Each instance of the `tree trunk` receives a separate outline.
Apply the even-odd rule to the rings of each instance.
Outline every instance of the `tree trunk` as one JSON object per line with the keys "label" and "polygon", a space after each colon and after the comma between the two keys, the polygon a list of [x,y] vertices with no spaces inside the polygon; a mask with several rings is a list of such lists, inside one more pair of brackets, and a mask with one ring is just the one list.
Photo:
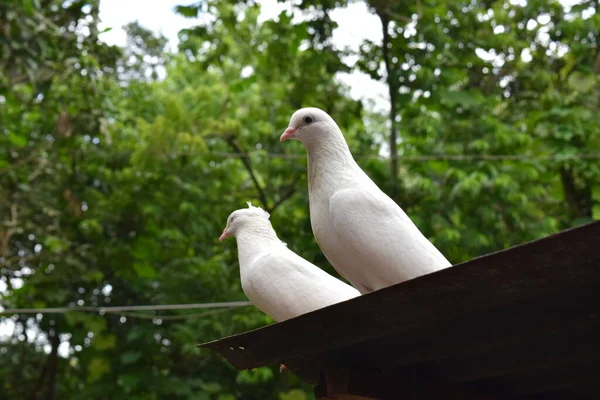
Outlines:
{"label": "tree trunk", "polygon": [[47,391],[47,395],[43,400],[54,400],[55,398],[56,381],[58,374],[58,349],[60,342],[58,330],[57,331],[56,327],[50,331],[50,340],[52,348],[49,358],[48,384]]}
{"label": "tree trunk", "polygon": [[389,143],[390,151],[391,185],[391,197],[395,199],[397,195],[398,185],[398,165],[397,142],[397,129],[396,125],[397,113],[397,105],[398,81],[392,61],[390,51],[391,45],[389,31],[389,18],[382,10],[377,12],[382,24],[383,38],[382,48],[385,67],[387,75],[386,79],[389,91],[390,105],[389,122],[390,120],[390,132]]}
{"label": "tree trunk", "polygon": [[572,171],[564,167],[562,167],[560,171],[561,180],[564,193],[564,197],[571,215],[571,218],[575,219],[580,218],[592,218],[592,208],[591,191],[588,187],[584,188],[578,188]]}

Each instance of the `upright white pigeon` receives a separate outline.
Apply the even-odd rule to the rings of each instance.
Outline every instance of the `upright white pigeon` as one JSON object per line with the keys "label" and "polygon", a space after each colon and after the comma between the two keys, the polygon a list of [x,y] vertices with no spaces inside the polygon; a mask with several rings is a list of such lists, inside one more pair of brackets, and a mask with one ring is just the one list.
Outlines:
{"label": "upright white pigeon", "polygon": [[242,289],[250,301],[259,309],[278,322],[359,296],[360,294],[356,289],[327,273],[290,250],[285,243],[278,239],[269,219],[269,213],[248,203],[249,208],[234,211],[228,218],[226,227],[219,239],[221,241],[228,237],[236,237],[237,241]]}
{"label": "upright white pigeon", "polygon": [[376,290],[451,266],[449,262],[440,252],[420,231],[401,208],[374,183],[357,164],[351,154],[342,132],[334,120],[325,112],[317,108],[302,108],[292,115],[289,126],[281,136],[280,140],[296,139],[303,143],[308,153],[308,175],[310,216],[313,233],[323,253],[336,270],[362,293]]}

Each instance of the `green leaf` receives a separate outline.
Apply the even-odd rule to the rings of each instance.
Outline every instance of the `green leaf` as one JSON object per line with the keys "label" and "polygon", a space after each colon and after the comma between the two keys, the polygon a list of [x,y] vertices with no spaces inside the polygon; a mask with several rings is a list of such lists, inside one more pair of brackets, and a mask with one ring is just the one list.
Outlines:
{"label": "green leaf", "polygon": [[185,201],[184,201],[179,204],[179,211],[183,213],[192,213],[196,212],[197,208],[196,207],[193,203]]}
{"label": "green leaf", "polygon": [[244,370],[239,372],[236,380],[238,383],[249,384],[255,384],[260,382],[264,382],[269,380],[273,378],[273,373],[271,369],[267,367],[260,367],[262,368],[257,368],[250,370]]}
{"label": "green leaf", "polygon": [[121,357],[121,360],[123,364],[131,364],[136,362],[142,355],[142,353],[138,351],[128,351],[124,353],[123,353]]}
{"label": "green leaf", "polygon": [[138,374],[134,373],[127,373],[129,374],[125,374],[119,375],[118,382],[121,385],[126,388],[132,388],[136,387],[142,378],[142,376]]}
{"label": "green leaf", "polygon": [[583,93],[587,92],[596,86],[596,76],[593,74],[586,74],[578,72],[573,72],[568,79],[568,85],[575,90],[579,92]]}
{"label": "green leaf", "polygon": [[103,231],[103,227],[100,221],[96,219],[85,219],[79,223],[79,227],[83,234],[87,236],[91,236],[101,234]]}
{"label": "green leaf", "polygon": [[139,339],[143,336],[141,329],[138,327],[133,327],[127,334],[127,342],[133,342]]}
{"label": "green leaf", "polygon": [[145,237],[137,238],[133,251],[133,255],[137,258],[144,260],[153,260],[158,257],[159,251],[158,247],[155,242],[156,239],[153,239]]}
{"label": "green leaf", "polygon": [[221,386],[219,383],[215,382],[211,382],[207,383],[202,383],[201,385],[201,389],[206,392],[212,394],[218,393],[218,392],[222,390]]}
{"label": "green leaf", "polygon": [[199,13],[199,7],[191,5],[192,6],[177,5],[174,9],[175,12],[187,18],[197,18]]}
{"label": "green leaf", "polygon": [[88,366],[88,382],[92,383],[99,380],[106,374],[111,371],[110,364],[107,358],[99,356],[91,359]]}
{"label": "green leaf", "polygon": [[460,106],[470,107],[478,105],[484,102],[486,100],[479,93],[471,91],[467,92],[463,91],[445,90],[440,93],[442,99],[451,107]]}
{"label": "green leaf", "polygon": [[600,204],[597,204],[593,206],[592,211],[592,218],[595,220],[600,220]]}
{"label": "green leaf", "polygon": [[577,62],[572,52],[568,52],[565,58],[566,62],[564,66],[561,69],[559,73],[561,80],[563,80],[564,81],[571,71],[577,64]]}
{"label": "green leaf", "polygon": [[279,393],[279,400],[307,400],[308,397],[304,391],[299,389],[294,389],[284,393]]}
{"label": "green leaf", "polygon": [[66,241],[56,236],[55,236],[49,235],[51,236],[47,236],[44,242],[45,247],[52,253],[59,253],[64,251],[69,247],[69,243]]}
{"label": "green leaf", "polygon": [[600,203],[600,186],[593,186],[591,190],[593,200]]}
{"label": "green leaf", "polygon": [[133,264],[133,267],[137,275],[141,278],[146,278],[151,279],[155,277],[156,277],[156,270],[149,263],[142,261],[140,261]]}
{"label": "green leaf", "polygon": [[28,140],[25,136],[21,136],[10,132],[9,137],[9,142],[14,146],[18,148],[20,148],[26,146],[28,142]]}
{"label": "green leaf", "polygon": [[115,347],[116,345],[116,336],[112,334],[102,334],[94,337],[93,342],[93,344],[94,348],[100,351],[111,349]]}

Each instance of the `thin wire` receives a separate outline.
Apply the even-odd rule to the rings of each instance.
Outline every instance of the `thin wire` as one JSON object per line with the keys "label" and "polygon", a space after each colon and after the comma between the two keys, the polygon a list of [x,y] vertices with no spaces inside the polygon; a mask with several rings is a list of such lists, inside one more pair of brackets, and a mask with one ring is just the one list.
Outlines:
{"label": "thin wire", "polygon": [[[398,160],[423,162],[430,161],[466,161],[489,160],[563,160],[586,159],[600,159],[600,153],[580,153],[571,155],[535,154],[506,154],[502,155],[486,154],[460,155],[432,155],[410,156],[396,156]],[[264,152],[236,153],[224,152],[211,152],[207,153],[199,153],[195,154],[181,153],[181,155],[210,157],[211,156],[225,158],[245,158],[258,156],[283,159],[302,159],[307,158],[305,154],[270,153]],[[394,157],[385,156],[374,154],[359,154],[354,156],[355,159],[371,159],[390,160]]]}
{"label": "thin wire", "polygon": [[198,318],[232,311],[236,308],[230,307],[228,308],[219,309],[198,313],[187,314],[177,315],[155,315],[139,313],[129,312],[119,312],[115,314],[127,317],[145,319],[159,319],[164,321],[169,320],[178,320],[192,318]]}
{"label": "thin wire", "polygon": [[[96,307],[85,306],[69,307],[41,308],[28,308],[6,309],[0,311],[0,315],[11,314],[35,314],[39,313],[44,314],[61,314],[75,312],[114,313],[133,311],[147,311],[170,310],[198,309],[221,308],[232,308],[249,306],[251,303],[247,301],[240,301],[238,302],[200,303],[192,304],[154,305],[128,306]],[[159,318],[156,315],[152,318]]]}
{"label": "thin wire", "polygon": [[[388,161],[394,158],[400,161],[413,162],[446,161],[502,161],[506,160],[521,161],[531,161],[535,160],[548,161],[584,160],[589,159],[600,159],[600,153],[579,153],[570,155],[540,154],[483,154],[461,155],[449,155],[445,154],[412,156],[401,155],[393,157],[376,154],[358,154],[354,155],[354,159],[375,159]],[[274,159],[286,159],[291,160],[306,159],[306,154],[269,153],[260,151],[245,153],[235,153],[214,151],[214,152],[197,153],[185,152],[170,155],[174,158],[184,156],[209,158],[214,157],[236,159],[254,157],[268,157]],[[7,171],[15,168],[21,162],[18,162],[10,166],[0,169],[0,172]]]}

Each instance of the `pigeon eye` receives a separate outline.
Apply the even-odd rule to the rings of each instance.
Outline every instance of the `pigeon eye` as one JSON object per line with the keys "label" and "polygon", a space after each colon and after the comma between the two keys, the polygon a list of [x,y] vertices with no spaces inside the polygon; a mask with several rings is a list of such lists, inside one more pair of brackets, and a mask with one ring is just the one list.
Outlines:
{"label": "pigeon eye", "polygon": [[307,116],[304,118],[304,122],[307,124],[309,124],[313,122],[313,118],[311,116]]}

